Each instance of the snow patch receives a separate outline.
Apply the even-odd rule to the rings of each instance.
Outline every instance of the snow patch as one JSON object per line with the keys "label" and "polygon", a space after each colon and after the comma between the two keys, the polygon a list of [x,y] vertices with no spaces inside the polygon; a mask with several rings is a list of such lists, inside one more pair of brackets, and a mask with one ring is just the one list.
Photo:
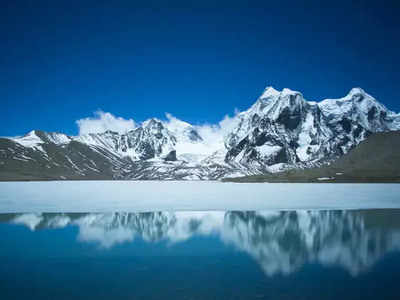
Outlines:
{"label": "snow patch", "polygon": [[32,131],[31,131],[27,134],[25,136],[13,138],[14,141],[20,144],[25,147],[32,147],[36,146],[41,143],[43,143],[43,142],[36,134],[34,130]]}
{"label": "snow patch", "polygon": [[319,177],[321,178],[317,178],[317,180],[322,181],[331,180],[335,178],[333,177]]}
{"label": "snow patch", "polygon": [[268,144],[264,144],[264,145],[256,147],[257,151],[264,157],[269,157],[275,154],[281,150],[283,148],[279,146],[270,145]]}

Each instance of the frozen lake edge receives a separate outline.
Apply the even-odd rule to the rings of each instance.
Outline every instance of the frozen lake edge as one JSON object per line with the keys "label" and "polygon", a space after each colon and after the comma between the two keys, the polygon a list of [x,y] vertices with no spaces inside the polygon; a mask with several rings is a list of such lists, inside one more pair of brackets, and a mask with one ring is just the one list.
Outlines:
{"label": "frozen lake edge", "polygon": [[224,183],[216,181],[41,181],[39,182],[0,182],[0,213],[39,212],[113,212],[117,211],[136,212],[161,211],[188,211],[267,210],[300,210],[363,209],[386,208],[400,208],[400,184],[376,184],[284,183]]}

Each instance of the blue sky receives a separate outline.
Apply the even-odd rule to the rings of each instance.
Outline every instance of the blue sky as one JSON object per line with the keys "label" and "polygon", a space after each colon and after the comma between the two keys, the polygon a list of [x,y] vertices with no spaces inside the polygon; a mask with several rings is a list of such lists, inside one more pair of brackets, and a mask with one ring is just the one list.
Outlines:
{"label": "blue sky", "polygon": [[39,129],[78,134],[77,120],[92,116],[95,111],[99,110],[139,122],[151,117],[164,118],[165,111],[193,124],[216,123],[227,114],[233,114],[234,109],[245,110],[252,104],[268,84],[280,89],[285,87],[301,91],[307,100],[318,100],[345,96],[352,87],[359,86],[396,112],[400,112],[400,104],[397,88],[400,71],[400,40],[399,1],[280,1],[145,1],[69,1],[15,1],[1,1],[0,8],[0,99],[1,103],[0,136],[22,135],[32,129]]}

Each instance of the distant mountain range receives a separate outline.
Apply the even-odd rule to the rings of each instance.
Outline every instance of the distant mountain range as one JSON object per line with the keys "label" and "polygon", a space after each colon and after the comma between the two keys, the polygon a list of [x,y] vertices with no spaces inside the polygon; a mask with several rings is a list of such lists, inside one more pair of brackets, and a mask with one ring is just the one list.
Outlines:
{"label": "distant mountain range", "polygon": [[227,132],[219,144],[211,144],[190,124],[177,119],[173,124],[153,118],[144,122],[138,127],[126,133],[120,133],[109,131],[77,136],[35,130],[22,137],[8,138],[0,138],[0,180],[53,180],[76,179],[174,180],[208,180],[250,175],[274,173],[280,171],[317,167],[333,161],[347,153],[372,134],[400,130],[400,115],[389,110],[360,88],[353,88],[345,98],[335,99],[327,99],[320,102],[305,101],[301,93],[287,89],[279,91],[269,86],[254,104],[247,110],[236,115],[231,130]]}

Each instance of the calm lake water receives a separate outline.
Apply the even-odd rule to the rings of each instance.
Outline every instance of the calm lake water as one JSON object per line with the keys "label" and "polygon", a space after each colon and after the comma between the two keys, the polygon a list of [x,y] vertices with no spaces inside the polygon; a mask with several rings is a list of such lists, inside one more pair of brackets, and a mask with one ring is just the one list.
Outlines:
{"label": "calm lake water", "polygon": [[400,209],[379,209],[375,210],[307,210],[285,211],[270,210],[240,211],[165,211],[142,213],[22,213],[0,214],[0,299],[7,299],[399,299],[400,259]]}

